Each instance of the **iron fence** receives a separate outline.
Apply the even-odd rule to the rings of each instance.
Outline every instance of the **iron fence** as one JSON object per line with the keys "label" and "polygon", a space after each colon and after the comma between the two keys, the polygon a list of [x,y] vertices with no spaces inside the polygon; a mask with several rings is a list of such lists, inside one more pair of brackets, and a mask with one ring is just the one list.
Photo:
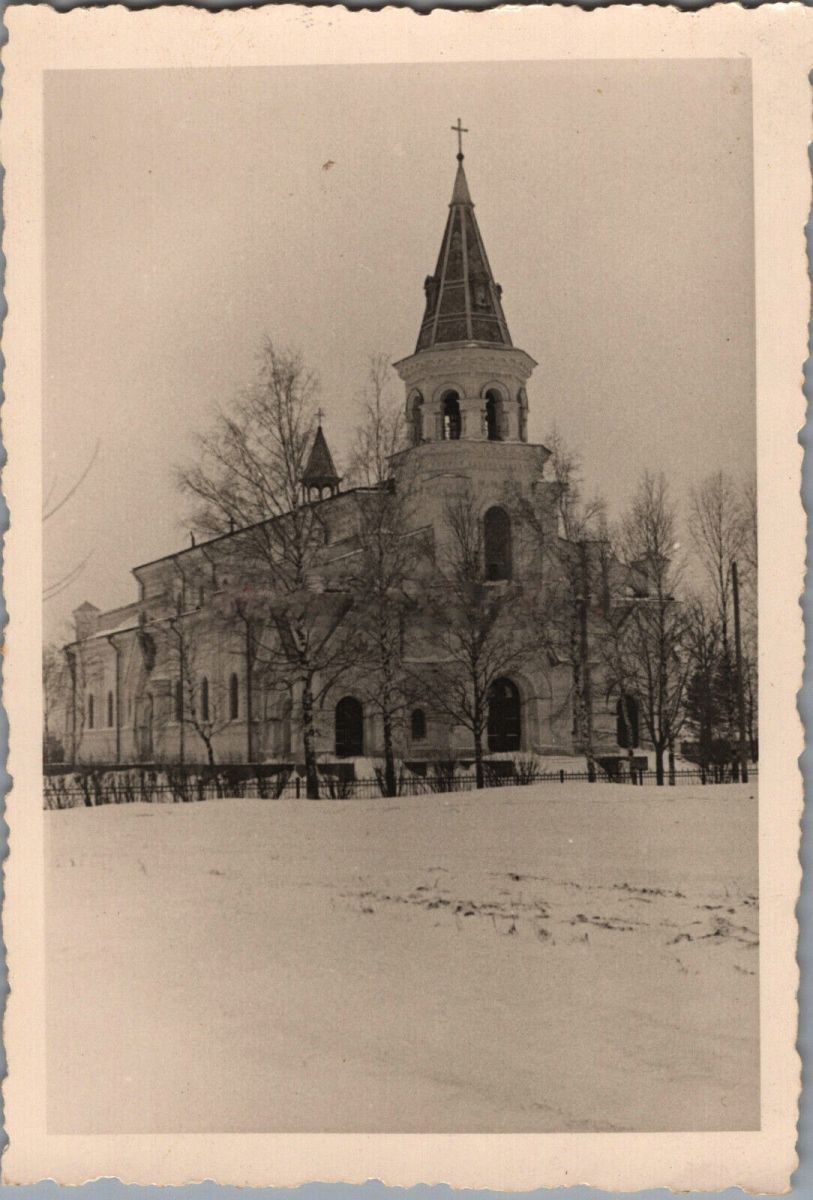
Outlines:
{"label": "iron fence", "polygon": [[[185,803],[216,799],[306,799],[306,779],[297,773],[272,776],[189,776],[168,781],[155,773],[142,771],[139,775],[116,778],[95,773],[46,776],[44,780],[44,802],[46,810],[128,803]],[[609,776],[600,770],[592,779],[586,770],[570,771],[561,769],[551,771],[501,772],[487,771],[485,787],[500,788],[545,784],[556,785],[579,782],[602,786],[634,782],[636,786],[658,786],[658,775],[653,769],[637,769],[632,780],[628,775]],[[474,774],[436,770],[423,776],[414,774],[398,778],[397,796],[441,795],[477,790]],[[387,798],[383,777],[357,779],[325,775],[320,780],[320,798],[331,800],[358,800]],[[664,773],[662,785],[695,784],[713,786],[738,782],[735,771],[697,768]],[[757,767],[749,767],[749,781],[757,782]]]}

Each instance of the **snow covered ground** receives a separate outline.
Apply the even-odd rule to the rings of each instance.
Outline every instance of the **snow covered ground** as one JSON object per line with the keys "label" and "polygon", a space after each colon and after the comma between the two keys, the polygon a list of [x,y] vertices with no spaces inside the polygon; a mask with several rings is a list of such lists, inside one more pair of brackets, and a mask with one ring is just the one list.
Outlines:
{"label": "snow covered ground", "polygon": [[616,785],[556,784],[454,795],[370,801],[215,801],[186,805],[134,805],[47,812],[49,1130],[53,1132],[403,1131],[407,1132],[752,1129],[759,1124],[757,836],[755,786],[636,788]]}

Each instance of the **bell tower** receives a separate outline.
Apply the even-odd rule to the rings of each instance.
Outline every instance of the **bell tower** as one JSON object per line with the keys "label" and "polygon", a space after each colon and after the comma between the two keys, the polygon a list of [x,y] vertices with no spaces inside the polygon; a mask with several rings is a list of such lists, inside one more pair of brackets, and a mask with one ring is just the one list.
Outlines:
{"label": "bell tower", "polygon": [[502,289],[494,279],[476,219],[463,164],[462,134],[466,132],[459,119],[453,129],[458,135],[457,169],[446,225],[434,273],[425,279],[425,309],[414,354],[393,364],[407,387],[406,414],[411,446],[440,441],[476,441],[527,442],[527,399],[525,385],[537,363],[527,354],[513,346],[502,306]]}

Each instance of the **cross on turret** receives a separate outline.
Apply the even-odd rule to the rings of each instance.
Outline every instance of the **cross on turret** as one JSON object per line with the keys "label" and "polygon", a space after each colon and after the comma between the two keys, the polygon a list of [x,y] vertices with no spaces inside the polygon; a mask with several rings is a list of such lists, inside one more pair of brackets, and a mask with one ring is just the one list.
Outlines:
{"label": "cross on turret", "polygon": [[464,157],[462,149],[462,134],[469,132],[467,128],[462,127],[462,122],[460,117],[459,117],[456,125],[451,127],[452,131],[456,132],[458,137],[458,148],[457,159],[462,162]]}

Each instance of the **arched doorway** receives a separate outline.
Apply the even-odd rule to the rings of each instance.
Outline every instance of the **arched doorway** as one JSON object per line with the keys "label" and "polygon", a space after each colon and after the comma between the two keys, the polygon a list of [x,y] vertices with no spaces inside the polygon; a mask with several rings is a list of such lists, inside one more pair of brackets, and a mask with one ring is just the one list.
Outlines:
{"label": "arched doorway", "polygon": [[489,688],[488,699],[487,735],[489,752],[507,752],[519,750],[521,742],[521,701],[519,691],[515,683],[508,678],[502,677],[495,680]]}
{"label": "arched doorway", "polygon": [[626,749],[633,749],[639,747],[639,704],[637,699],[634,695],[626,693],[619,697],[616,707],[617,727],[617,742],[620,747]]}
{"label": "arched doorway", "polygon": [[494,390],[488,390],[486,394],[486,426],[487,438],[492,441],[503,440],[503,402],[501,396]]}
{"label": "arched doorway", "polygon": [[441,437],[445,440],[460,440],[462,425],[459,394],[453,390],[445,394],[442,401],[441,418]]}
{"label": "arched doorway", "polygon": [[494,506],[485,513],[483,521],[485,576],[488,581],[510,580],[512,576],[512,546],[511,523],[508,513],[502,507]]}
{"label": "arched doorway", "polygon": [[364,730],[363,705],[357,698],[350,696],[345,696],[337,703],[335,713],[335,754],[340,757],[353,757],[362,756],[364,752]]}
{"label": "arched doorway", "polygon": [[420,708],[416,708],[411,712],[410,727],[411,737],[412,741],[422,741],[426,739],[427,733],[426,718],[425,711]]}

